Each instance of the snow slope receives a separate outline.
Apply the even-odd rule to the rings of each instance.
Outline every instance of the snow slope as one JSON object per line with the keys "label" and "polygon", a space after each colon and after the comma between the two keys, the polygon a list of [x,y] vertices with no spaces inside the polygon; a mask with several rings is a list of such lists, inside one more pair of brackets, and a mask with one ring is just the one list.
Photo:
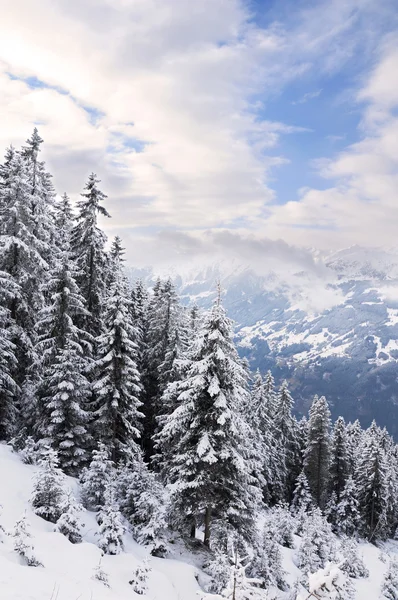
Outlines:
{"label": "snow slope", "polygon": [[[43,563],[44,567],[29,567],[20,563],[19,556],[13,551],[12,539],[6,536],[0,546],[0,598],[7,600],[128,600],[144,597],[135,594],[128,582],[134,570],[147,553],[145,548],[135,543],[129,534],[125,534],[125,553],[115,556],[104,556],[101,561],[101,566],[109,576],[110,590],[101,583],[91,579],[101,557],[101,552],[95,544],[95,533],[98,528],[93,513],[86,511],[82,515],[84,543],[75,545],[71,544],[63,535],[53,531],[54,526],[35,515],[30,508],[29,501],[36,467],[26,465],[6,446],[0,443],[0,503],[2,507],[0,522],[7,532],[13,529],[15,523],[25,512],[31,528],[36,557]],[[150,562],[152,568],[146,597],[152,600],[197,600],[200,588],[195,578],[198,571],[194,566],[174,559],[162,559],[151,557]],[[76,482],[68,477],[67,484],[76,490]]]}
{"label": "snow slope", "polygon": [[[62,535],[53,531],[54,526],[33,514],[29,502],[36,467],[25,465],[5,444],[0,444],[0,501],[2,508],[0,523],[7,532],[12,530],[17,519],[25,513],[30,524],[36,556],[45,567],[28,567],[21,563],[19,556],[13,551],[12,538],[5,536],[0,544],[0,598],[7,600],[124,600],[136,598],[155,600],[199,600],[201,589],[196,578],[203,581],[206,577],[194,563],[200,564],[200,553],[196,556],[183,549],[182,544],[176,543],[173,557],[165,559],[150,557],[151,570],[146,596],[138,596],[128,583],[133,571],[147,554],[146,549],[134,542],[129,533],[125,534],[125,552],[116,556],[103,556],[100,566],[108,573],[110,588],[105,587],[102,583],[91,579],[101,557],[101,552],[95,544],[97,525],[93,513],[86,511],[82,514],[84,543],[73,545]],[[398,554],[398,542],[390,541],[381,549],[366,543],[360,544],[360,551],[370,574],[370,578],[353,580],[357,593],[357,600],[377,600],[380,596],[380,588],[388,562],[388,554]],[[287,581],[292,586],[300,575],[294,560],[295,550],[281,548]],[[75,479],[67,478],[66,485],[78,492]],[[295,536],[296,549],[301,539]],[[280,599],[288,597],[281,593]]]}

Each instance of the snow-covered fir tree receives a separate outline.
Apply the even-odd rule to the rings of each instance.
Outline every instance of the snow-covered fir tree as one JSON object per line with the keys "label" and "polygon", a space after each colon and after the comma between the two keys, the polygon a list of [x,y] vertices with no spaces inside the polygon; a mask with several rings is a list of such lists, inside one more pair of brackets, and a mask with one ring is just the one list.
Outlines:
{"label": "snow-covered fir tree", "polygon": [[163,282],[159,280],[155,284],[152,295],[147,308],[147,329],[145,339],[145,350],[143,361],[144,404],[143,409],[145,417],[143,445],[146,457],[150,458],[154,451],[154,435],[158,430],[157,416],[161,413],[161,396],[168,383],[167,371],[170,367],[170,361],[165,358],[169,352],[171,344],[175,343],[175,334],[179,324],[180,308],[174,284],[169,279]]}
{"label": "snow-covered fir tree", "polygon": [[180,404],[168,418],[159,436],[163,443],[168,443],[174,448],[169,467],[169,480],[172,484],[174,512],[178,515],[178,519],[204,524],[205,544],[209,545],[212,519],[222,519],[242,535],[250,536],[253,529],[254,517],[259,499],[259,492],[250,474],[249,465],[246,460],[249,435],[241,411],[242,404],[247,397],[247,374],[241,363],[232,339],[232,325],[218,298],[206,319],[197,346],[192,353],[192,363],[184,380],[179,398]]}
{"label": "snow-covered fir tree", "polygon": [[274,501],[291,501],[295,482],[300,470],[300,464],[301,460],[300,456],[299,435],[298,424],[292,413],[293,401],[288,389],[288,385],[286,381],[283,381],[275,402],[274,429],[275,449],[278,459],[277,480],[274,484]]}
{"label": "snow-covered fir tree", "polygon": [[95,566],[94,573],[92,579],[96,580],[100,582],[106,587],[110,587],[108,574],[105,572],[101,565],[101,559],[99,563],[96,567]]}
{"label": "snow-covered fir tree", "polygon": [[382,449],[377,438],[370,429],[368,430],[364,439],[364,442],[358,462],[356,477],[356,485],[360,516],[360,525],[361,533],[371,540],[378,538],[384,538],[388,534],[387,527],[388,496],[387,481],[387,468],[384,451]]}
{"label": "snow-covered fir tree", "polygon": [[78,325],[95,338],[102,333],[102,305],[106,295],[106,276],[108,261],[105,250],[106,236],[98,226],[98,216],[110,216],[102,203],[107,197],[98,187],[99,180],[93,172],[89,177],[83,193],[81,194],[82,198],[77,204],[78,213],[76,218],[76,222],[71,235],[71,246],[72,252],[77,262],[78,276],[77,282],[85,302],[88,314],[79,319]]}
{"label": "snow-covered fir tree", "polygon": [[334,424],[331,442],[330,455],[330,471],[329,484],[331,493],[334,493],[336,497],[336,502],[339,503],[349,474],[349,463],[348,446],[345,421],[342,417],[339,417]]}
{"label": "snow-covered fir tree", "polygon": [[47,267],[45,256],[48,250],[48,245],[36,235],[37,217],[32,209],[32,204],[30,175],[26,162],[19,152],[14,152],[8,164],[6,178],[0,187],[1,223],[0,250],[0,271],[8,274],[13,284],[6,297],[2,299],[2,304],[10,319],[10,340],[14,343],[17,366],[11,371],[16,383],[21,386],[25,379],[33,357],[34,329],[37,311],[43,306],[44,299],[41,289]]}
{"label": "snow-covered fir tree", "polygon": [[212,558],[209,563],[204,565],[205,572],[212,578],[205,588],[208,593],[219,594],[227,587],[230,576],[230,562],[227,554],[217,549],[213,554]]}
{"label": "snow-covered fir tree", "polygon": [[248,573],[255,578],[260,580],[260,587],[267,590],[271,587],[283,590],[286,590],[287,586],[285,579],[285,573],[282,566],[282,556],[279,545],[277,541],[278,531],[278,523],[272,519],[268,519],[265,524],[258,545],[255,549],[254,557],[248,567]]}
{"label": "snow-covered fir tree", "polygon": [[382,584],[381,589],[381,594],[380,598],[384,600],[398,600],[398,563],[396,559],[390,559],[387,568]]}
{"label": "snow-covered fir tree", "polygon": [[105,504],[100,509],[97,516],[97,521],[99,522],[98,541],[98,545],[105,554],[115,555],[120,553],[123,548],[123,541],[124,529],[120,512],[115,501],[115,496],[112,484],[108,484],[105,495]]}
{"label": "snow-covered fir tree", "polygon": [[359,547],[357,542],[351,538],[343,538],[341,545],[341,552],[344,557],[340,568],[351,578],[365,578],[369,576],[369,572],[362,558],[359,553]]}
{"label": "snow-covered fir tree", "polygon": [[133,586],[133,590],[136,594],[141,595],[146,594],[148,587],[148,579],[152,570],[148,558],[145,558],[137,567],[134,572],[132,578],[128,583]]}
{"label": "snow-covered fir tree", "polygon": [[14,378],[14,374],[17,367],[17,359],[15,355],[16,347],[12,340],[12,323],[9,309],[5,308],[13,292],[15,285],[10,275],[4,272],[0,272],[0,440],[10,440],[14,432],[17,420],[18,411],[17,400],[19,393],[19,388]]}
{"label": "snow-covered fir tree", "polygon": [[254,578],[249,578],[246,573],[247,568],[249,563],[248,559],[240,556],[238,550],[235,548],[232,553],[230,560],[231,564],[230,569],[230,576],[229,581],[226,587],[222,592],[220,598],[226,598],[232,600],[259,600],[264,597],[264,591],[259,588],[261,580]]}
{"label": "snow-covered fir tree", "polygon": [[352,536],[358,529],[360,521],[359,511],[358,492],[354,479],[350,476],[347,480],[344,488],[341,494],[340,502],[337,504],[336,511],[336,521],[335,525],[338,532],[345,535]]}
{"label": "snow-covered fir tree", "polygon": [[86,333],[77,327],[76,323],[80,317],[88,314],[84,306],[84,300],[80,294],[75,278],[76,274],[67,246],[59,251],[59,257],[55,262],[45,289],[51,301],[40,313],[37,327],[39,334],[36,350],[40,358],[35,365],[40,376],[37,387],[36,410],[36,427],[37,436],[57,451],[61,467],[68,473],[77,474],[86,459],[87,435],[87,402],[89,394],[89,385],[86,374],[88,364],[85,355],[90,346]]}
{"label": "snow-covered fir tree", "polygon": [[83,504],[87,509],[97,511],[105,504],[106,489],[110,482],[114,479],[115,469],[113,462],[109,459],[109,453],[104,443],[99,442],[97,449],[92,452],[92,459],[88,468],[84,469],[81,476],[81,497]]}
{"label": "snow-covered fir tree", "polygon": [[264,501],[269,504],[272,494],[272,489],[276,487],[280,487],[278,465],[278,460],[273,442],[273,425],[271,417],[272,411],[269,400],[271,381],[268,382],[268,389],[266,389],[261,375],[258,370],[255,375],[252,388],[249,402],[245,410],[248,423],[252,431],[253,437],[252,461],[253,465],[253,473],[261,482]]}
{"label": "snow-covered fir tree", "polygon": [[311,493],[309,487],[308,481],[306,476],[304,470],[302,470],[296,482],[294,490],[293,499],[291,505],[291,509],[294,516],[299,519],[300,525],[300,530],[303,523],[306,515],[312,510],[313,506],[313,501]]}
{"label": "snow-covered fir tree", "polygon": [[309,413],[308,436],[307,443],[304,455],[304,468],[314,500],[318,506],[322,509],[326,507],[327,492],[329,480],[330,454],[330,412],[325,398],[321,397],[315,396]]}
{"label": "snow-covered fir tree", "polygon": [[34,547],[32,543],[32,537],[30,531],[30,527],[25,513],[16,523],[12,532],[11,535],[13,539],[13,543],[14,551],[20,555],[26,565],[35,567],[44,565],[35,557]]}
{"label": "snow-covered fir tree", "polygon": [[64,477],[58,466],[58,459],[55,451],[49,448],[42,451],[42,457],[38,462],[38,469],[35,480],[31,501],[34,512],[39,516],[48,521],[56,523],[61,514],[64,497],[63,483]]}
{"label": "snow-covered fir tree", "polygon": [[117,495],[121,511],[132,527],[133,536],[140,543],[150,545],[152,554],[162,554],[164,546],[163,534],[167,527],[166,515],[167,511],[167,498],[164,488],[160,483],[155,474],[149,470],[143,459],[139,457],[120,469],[117,482]]}
{"label": "snow-covered fir tree", "polygon": [[62,513],[58,519],[56,525],[55,530],[67,537],[70,542],[74,544],[80,543],[82,541],[81,528],[81,522],[79,516],[79,514],[83,509],[82,505],[77,502],[71,491],[67,495],[62,507]]}
{"label": "snow-covered fir tree", "polygon": [[310,573],[314,573],[325,566],[327,562],[334,559],[336,555],[336,550],[331,528],[322,514],[319,508],[315,508],[307,517],[303,527],[302,540],[297,555],[297,565],[304,574]]}
{"label": "snow-covered fir tree", "polygon": [[352,583],[343,572],[338,564],[328,562],[325,567],[314,573],[309,573],[308,577],[309,581],[308,586],[308,592],[299,595],[297,600],[308,600],[314,598],[321,600],[354,600],[355,596],[355,592]]}
{"label": "snow-covered fir tree", "polygon": [[142,415],[139,409],[141,405],[140,396],[140,375],[137,368],[137,353],[136,332],[131,320],[129,292],[120,262],[114,257],[114,268],[113,281],[103,309],[103,334],[97,338],[97,349],[98,357],[95,363],[95,379],[93,386],[95,397],[93,416],[94,420],[93,427],[96,435],[107,447],[113,462],[126,461],[140,452],[137,443],[140,436],[140,422]]}

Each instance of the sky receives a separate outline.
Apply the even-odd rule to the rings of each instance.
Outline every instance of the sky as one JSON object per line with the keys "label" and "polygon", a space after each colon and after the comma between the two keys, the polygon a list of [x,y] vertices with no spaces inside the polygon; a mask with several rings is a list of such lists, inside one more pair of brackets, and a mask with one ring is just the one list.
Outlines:
{"label": "sky", "polygon": [[300,263],[309,248],[322,252],[353,246],[396,246],[398,211],[398,8],[396,0],[124,0],[0,0],[0,148],[23,143],[36,124],[44,141],[43,156],[53,174],[57,191],[77,199],[90,172],[98,173],[112,218],[103,224],[109,236],[122,235],[131,264],[177,264],[211,256],[262,261],[274,255]]}

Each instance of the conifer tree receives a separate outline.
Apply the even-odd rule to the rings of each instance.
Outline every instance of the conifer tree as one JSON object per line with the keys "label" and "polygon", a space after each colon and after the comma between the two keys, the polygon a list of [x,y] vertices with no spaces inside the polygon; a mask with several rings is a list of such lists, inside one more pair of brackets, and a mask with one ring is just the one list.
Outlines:
{"label": "conifer tree", "polygon": [[33,357],[34,329],[37,311],[43,306],[43,297],[41,286],[47,266],[44,256],[48,250],[46,243],[36,235],[37,217],[32,209],[31,187],[28,169],[20,153],[15,152],[8,163],[7,176],[0,188],[1,222],[0,251],[0,271],[9,275],[11,284],[6,297],[1,300],[10,322],[10,340],[15,346],[17,364],[11,373],[19,388],[24,382]]}
{"label": "conifer tree", "polygon": [[72,252],[77,262],[77,267],[79,274],[77,282],[85,302],[88,313],[77,324],[95,338],[102,333],[102,304],[106,295],[106,272],[108,261],[105,250],[106,236],[98,226],[98,215],[110,217],[106,209],[102,206],[102,202],[106,199],[106,195],[98,188],[99,181],[93,172],[89,177],[84,191],[81,195],[82,199],[77,203],[78,212],[77,221],[71,233],[71,246]]}
{"label": "conifer tree", "polygon": [[246,410],[246,417],[254,435],[253,450],[253,466],[254,474],[261,482],[263,490],[263,497],[265,502],[269,504],[271,497],[273,488],[280,487],[277,457],[274,449],[272,423],[270,415],[270,408],[263,380],[259,371],[256,372],[254,380],[249,403]]}
{"label": "conifer tree", "polygon": [[153,437],[158,431],[157,417],[161,412],[161,396],[169,381],[167,374],[173,356],[170,350],[176,339],[176,331],[179,325],[180,309],[175,287],[170,279],[163,282],[159,280],[155,284],[152,297],[148,305],[147,327],[145,349],[145,354],[143,358],[143,368],[144,402],[143,411],[145,415],[143,445],[146,458],[151,458],[154,450],[154,441]]}
{"label": "conifer tree", "polygon": [[133,535],[137,542],[152,545],[152,554],[162,554],[164,545],[163,534],[167,527],[166,513],[167,509],[167,500],[163,487],[153,472],[149,471],[148,467],[141,458],[137,458],[135,461],[120,469],[117,484],[117,494],[121,512],[131,525]]}
{"label": "conifer tree", "polygon": [[81,532],[80,531],[81,525],[78,513],[82,511],[83,507],[77,503],[72,493],[69,492],[62,507],[62,513],[57,521],[55,530],[67,537],[70,542],[74,544],[80,543],[82,540]]}
{"label": "conifer tree", "polygon": [[344,534],[350,536],[357,532],[360,520],[359,514],[358,491],[354,479],[350,476],[347,480],[344,488],[341,494],[340,501],[337,506],[336,513],[337,514],[336,525],[337,530],[340,534]]}
{"label": "conifer tree", "polygon": [[114,465],[110,459],[108,450],[103,442],[98,444],[98,449],[93,451],[92,455],[92,459],[88,468],[83,471],[81,479],[82,483],[81,493],[81,497],[83,504],[87,509],[97,511],[105,504],[105,496],[107,487],[114,477]]}
{"label": "conifer tree", "polygon": [[95,566],[94,573],[92,579],[100,581],[104,586],[110,588],[109,579],[108,575],[103,569],[101,565],[101,559],[99,563],[96,567]]}
{"label": "conifer tree", "polygon": [[346,426],[343,418],[339,417],[334,424],[331,445],[330,472],[330,480],[329,478],[330,491],[335,494],[337,503],[340,502],[341,496],[347,480],[349,472],[349,461],[347,443]]}
{"label": "conifer tree", "polygon": [[330,412],[325,398],[315,396],[310,411],[307,446],[304,455],[304,468],[312,494],[316,503],[321,509],[325,508],[327,496],[327,491],[329,479],[330,455],[330,439],[329,435],[330,423]]}
{"label": "conifer tree", "polygon": [[313,573],[325,566],[327,562],[334,559],[336,551],[330,526],[322,514],[319,508],[315,508],[307,517],[303,530],[302,540],[297,555],[297,565],[304,574]]}
{"label": "conifer tree", "polygon": [[114,258],[114,280],[104,307],[103,322],[103,334],[97,338],[97,347],[98,357],[95,363],[95,380],[93,384],[95,399],[93,409],[94,422],[93,427],[96,435],[107,447],[113,461],[117,463],[122,460],[126,461],[139,453],[137,442],[140,436],[140,422],[142,415],[139,409],[141,405],[139,398],[141,389],[140,384],[140,375],[137,368],[137,356],[136,331],[131,322],[130,301],[127,285],[121,269],[120,261]]}
{"label": "conifer tree", "polygon": [[148,579],[151,572],[151,568],[148,559],[144,559],[137,567],[134,572],[132,578],[128,583],[133,586],[133,590],[137,595],[142,595],[146,593],[148,588]]}
{"label": "conifer tree", "polygon": [[97,516],[97,520],[100,525],[98,533],[99,538],[98,545],[105,554],[115,555],[120,553],[123,548],[123,538],[124,530],[121,519],[121,515],[116,505],[112,484],[108,484],[105,495],[105,504],[100,509]]}
{"label": "conifer tree", "polygon": [[286,589],[285,573],[282,566],[282,556],[277,540],[277,524],[273,524],[273,521],[267,520],[263,529],[259,545],[256,549],[254,557],[248,568],[249,574],[261,581],[261,588],[268,590],[271,586],[282,590]]}
{"label": "conifer tree", "polygon": [[43,566],[36,557],[34,551],[34,547],[31,541],[30,527],[25,514],[16,522],[12,535],[13,539],[14,551],[17,552],[28,566]]}
{"label": "conifer tree", "polygon": [[359,507],[361,522],[361,531],[369,540],[380,538],[384,538],[387,534],[388,491],[386,485],[387,468],[384,453],[379,444],[378,439],[374,436],[372,431],[368,431],[362,448],[361,457],[359,458],[356,482],[358,494]]}
{"label": "conifer tree", "polygon": [[180,517],[205,523],[205,544],[209,545],[212,519],[222,519],[244,536],[251,535],[254,515],[259,496],[249,472],[247,443],[249,438],[240,410],[247,397],[247,374],[240,361],[232,339],[232,325],[218,299],[207,317],[200,338],[192,356],[192,364],[185,378],[179,398],[180,404],[168,418],[159,436],[162,444],[169,444],[175,449],[169,466],[169,481],[175,483],[173,498],[174,509]]}
{"label": "conifer tree", "polygon": [[15,355],[16,347],[12,340],[12,324],[9,309],[3,308],[7,303],[7,301],[12,292],[14,285],[8,273],[0,272],[0,440],[10,440],[13,435],[18,413],[17,402],[17,398],[19,390],[13,375],[17,367],[17,360]]}
{"label": "conifer tree", "polygon": [[64,477],[58,466],[58,460],[56,452],[50,448],[43,451],[42,458],[38,461],[39,469],[36,476],[31,502],[34,512],[39,516],[48,521],[56,523],[61,514],[64,497],[64,493],[62,485]]}
{"label": "conifer tree", "polygon": [[341,549],[344,559],[341,568],[350,578],[365,578],[369,576],[369,572],[365,565],[363,560],[359,553],[358,543],[354,540],[349,538],[344,538],[342,542]]}
{"label": "conifer tree", "polygon": [[381,588],[381,598],[388,600],[398,600],[398,563],[395,559],[391,559],[388,565]]}
{"label": "conifer tree", "polygon": [[279,489],[275,485],[274,497],[274,501],[291,501],[294,488],[294,484],[299,472],[300,457],[299,456],[299,444],[298,425],[296,420],[292,414],[293,400],[289,392],[287,382],[284,380],[276,398],[274,422],[275,449],[278,459],[278,477]]}
{"label": "conifer tree", "polygon": [[89,384],[86,377],[87,365],[85,354],[91,347],[86,333],[77,327],[76,323],[81,316],[88,315],[75,280],[75,271],[66,246],[60,253],[59,259],[55,261],[46,289],[51,303],[40,312],[37,327],[39,334],[36,350],[41,359],[36,361],[36,370],[41,375],[37,386],[36,430],[39,438],[56,449],[61,467],[70,474],[76,474],[86,459],[87,437],[87,405],[89,394]]}

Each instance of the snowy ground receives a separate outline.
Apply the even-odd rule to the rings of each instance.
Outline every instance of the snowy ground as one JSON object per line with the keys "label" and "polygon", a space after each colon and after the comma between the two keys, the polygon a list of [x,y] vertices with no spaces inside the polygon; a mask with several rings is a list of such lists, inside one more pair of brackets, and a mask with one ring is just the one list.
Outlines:
{"label": "snowy ground", "polygon": [[[145,548],[136,544],[129,534],[125,534],[125,552],[117,556],[104,556],[100,564],[109,576],[110,589],[92,578],[95,568],[100,563],[101,552],[95,544],[97,525],[93,513],[84,512],[82,518],[84,540],[82,544],[73,545],[62,535],[53,531],[54,526],[33,514],[29,504],[35,467],[26,465],[6,446],[0,444],[0,503],[3,507],[0,517],[0,523],[7,532],[13,529],[16,520],[25,513],[30,524],[37,558],[43,563],[44,567],[29,567],[22,564],[19,557],[13,550],[11,537],[4,536],[0,548],[0,598],[7,600],[122,600],[137,598],[156,600],[198,600],[200,589],[196,576],[201,580],[204,576],[195,564],[195,557],[183,548],[182,544],[176,543],[172,558],[165,559],[150,557],[151,572],[147,594],[143,596],[136,595],[128,583],[133,571],[147,553]],[[365,562],[370,572],[370,578],[355,580],[358,600],[378,600],[380,587],[387,564],[381,560],[382,552],[371,544],[361,544],[361,550]],[[294,550],[283,548],[283,564],[289,583],[293,584],[300,574],[294,563]],[[386,552],[398,553],[398,542],[389,542],[384,548]],[[76,481],[67,478],[67,485],[76,491]]]}

